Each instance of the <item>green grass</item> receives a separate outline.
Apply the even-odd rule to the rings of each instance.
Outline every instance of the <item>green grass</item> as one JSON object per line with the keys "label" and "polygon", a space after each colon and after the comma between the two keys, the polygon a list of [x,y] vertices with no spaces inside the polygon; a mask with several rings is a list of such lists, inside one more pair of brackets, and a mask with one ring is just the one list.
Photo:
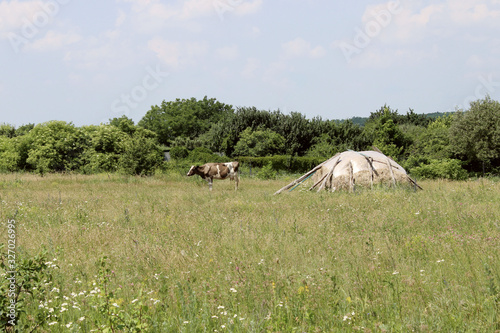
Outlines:
{"label": "green grass", "polygon": [[[212,193],[201,179],[178,176],[130,177],[115,175],[50,175],[43,177],[16,174],[0,176],[0,226],[3,230],[2,243],[7,243],[7,221],[15,216],[17,227],[17,253],[23,257],[33,256],[46,248],[48,259],[60,268],[46,268],[52,276],[52,283],[46,292],[25,297],[26,314],[21,316],[21,323],[34,328],[39,312],[46,319],[35,331],[48,332],[132,331],[133,325],[143,325],[135,331],[174,332],[326,332],[357,331],[368,332],[499,332],[500,325],[500,182],[485,179],[463,182],[431,181],[421,182],[424,191],[378,188],[372,191],[362,190],[355,193],[314,193],[297,190],[277,196],[271,195],[290,180],[259,180],[242,178],[238,192],[229,181],[216,181]],[[97,265],[102,257],[107,257],[107,264]],[[96,288],[95,296],[86,296]]]}

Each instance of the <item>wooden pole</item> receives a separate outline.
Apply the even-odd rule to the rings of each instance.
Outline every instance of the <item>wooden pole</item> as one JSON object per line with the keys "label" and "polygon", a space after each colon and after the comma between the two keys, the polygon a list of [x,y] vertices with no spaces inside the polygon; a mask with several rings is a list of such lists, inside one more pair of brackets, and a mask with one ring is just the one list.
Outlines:
{"label": "wooden pole", "polygon": [[289,184],[274,193],[274,195],[280,194],[282,192],[300,183],[306,179],[310,175],[318,170],[326,163],[332,160],[337,157],[340,153],[336,154],[336,155],[320,164],[299,178],[293,181]]}
{"label": "wooden pole", "polygon": [[392,178],[393,186],[396,187],[396,181],[392,170],[392,166],[390,162],[389,158],[387,158],[387,165],[390,172],[391,178]]}

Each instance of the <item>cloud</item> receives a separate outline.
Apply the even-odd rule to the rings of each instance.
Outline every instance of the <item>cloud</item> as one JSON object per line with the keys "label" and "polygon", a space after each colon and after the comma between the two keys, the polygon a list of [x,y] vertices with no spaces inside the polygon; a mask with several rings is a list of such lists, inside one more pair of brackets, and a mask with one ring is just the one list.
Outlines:
{"label": "cloud", "polygon": [[478,28],[485,32],[484,27],[487,26],[500,28],[500,10],[499,1],[491,0],[463,0],[459,1],[447,0],[425,6],[421,6],[417,3],[413,3],[405,2],[401,7],[401,11],[393,17],[394,24],[391,23],[388,28],[389,33],[381,37],[388,37],[388,41],[394,40],[398,42],[413,42],[428,38],[433,36],[443,38],[447,38],[451,36],[456,36],[460,37],[465,34],[464,29],[471,29]]}
{"label": "cloud", "polygon": [[82,36],[78,34],[71,32],[66,33],[62,33],[51,30],[46,33],[43,37],[27,45],[26,49],[36,51],[51,51],[55,50],[60,49],[68,45],[76,43],[82,40]]}
{"label": "cloud", "polygon": [[34,16],[42,10],[42,1],[35,0],[37,1],[26,1],[22,2],[14,1],[4,1],[0,2],[0,38],[6,38],[9,32],[13,32],[20,29],[28,22],[32,21]]}
{"label": "cloud", "polygon": [[148,48],[155,53],[158,58],[163,62],[169,66],[175,68],[179,66],[181,58],[181,47],[179,42],[174,42],[168,41],[160,38],[156,38],[148,41]]}
{"label": "cloud", "polygon": [[252,1],[245,1],[240,4],[235,6],[235,11],[234,9],[235,14],[242,16],[256,13],[261,9],[263,4],[263,0],[256,0]]}
{"label": "cloud", "polygon": [[321,46],[312,47],[310,43],[301,38],[297,38],[293,40],[282,44],[282,48],[285,52],[285,56],[291,58],[307,57],[308,58],[318,58],[325,57],[326,53],[325,49]]}
{"label": "cloud", "polygon": [[172,69],[178,69],[186,65],[195,65],[208,53],[208,44],[204,42],[183,42],[171,41],[158,37],[151,39],[148,43],[148,49],[153,52],[154,52],[158,59],[164,63]]}
{"label": "cloud", "polygon": [[228,46],[217,49],[215,52],[217,58],[223,60],[227,61],[236,59],[238,57],[239,53],[238,46],[234,45],[230,46]]}
{"label": "cloud", "polygon": [[139,27],[143,30],[148,31],[161,28],[168,24],[188,22],[193,25],[193,21],[200,18],[213,16],[215,18],[218,14],[221,18],[227,12],[233,13],[240,16],[250,15],[259,11],[263,4],[263,0],[244,1],[224,0],[197,0],[177,1],[173,4],[166,4],[158,0],[118,0],[119,2],[130,3],[133,11],[138,19]]}
{"label": "cloud", "polygon": [[459,25],[468,25],[476,23],[486,24],[493,24],[497,26],[499,25],[498,19],[500,18],[500,8],[493,8],[500,3],[499,1],[482,1],[474,0],[450,1],[447,2],[450,17],[452,21]]}
{"label": "cloud", "polygon": [[259,59],[255,58],[248,58],[244,66],[241,74],[242,74],[243,78],[247,79],[251,79],[256,77],[258,71],[261,67],[261,64]]}
{"label": "cloud", "polygon": [[283,90],[289,88],[292,84],[285,74],[289,69],[286,63],[279,61],[270,63],[263,75],[263,82],[268,83],[279,89]]}
{"label": "cloud", "polygon": [[[340,49],[348,62],[355,66],[374,68],[385,68],[393,64],[401,64],[413,65],[422,61],[436,59],[450,43],[461,43],[465,45],[477,45],[484,43],[491,45],[491,53],[499,49],[494,42],[500,40],[496,33],[500,27],[500,0],[464,0],[460,1],[448,0],[435,1],[431,4],[421,1],[415,2],[395,0],[366,6],[362,16],[360,24],[352,28],[353,34],[348,38],[334,41],[333,46]],[[468,62],[473,65],[478,63],[477,59],[473,59]]]}

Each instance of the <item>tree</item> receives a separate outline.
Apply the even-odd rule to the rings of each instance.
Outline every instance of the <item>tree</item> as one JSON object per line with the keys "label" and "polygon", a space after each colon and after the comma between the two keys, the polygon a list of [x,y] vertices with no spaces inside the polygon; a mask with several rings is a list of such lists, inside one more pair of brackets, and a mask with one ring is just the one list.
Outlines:
{"label": "tree", "polygon": [[23,136],[29,133],[35,126],[35,124],[34,123],[31,123],[20,126],[16,130],[15,136],[18,137]]}
{"label": "tree", "polygon": [[0,124],[0,136],[3,136],[9,138],[13,138],[15,135],[15,131],[16,133],[15,127],[11,125],[3,123],[4,124]]}
{"label": "tree", "polygon": [[456,155],[467,162],[470,169],[477,171],[482,170],[484,172],[492,170],[494,166],[500,165],[500,103],[491,99],[489,95],[483,99],[479,99],[470,103],[470,109],[464,112],[460,111],[455,114],[450,129],[450,140],[453,151]]}
{"label": "tree", "polygon": [[120,155],[118,163],[120,172],[133,175],[148,175],[153,174],[156,169],[160,166],[163,161],[163,152],[158,143],[157,138],[155,133],[146,129],[138,128],[128,140],[124,142],[125,145],[124,152]]}
{"label": "tree", "polygon": [[234,155],[249,156],[269,156],[277,154],[281,154],[284,152],[285,140],[281,135],[268,129],[262,129],[254,131],[249,127],[241,133],[240,139],[236,145],[234,152]]}
{"label": "tree", "polygon": [[52,121],[36,125],[28,134],[31,144],[28,151],[27,164],[33,169],[42,174],[46,172],[55,171],[69,171],[79,169],[81,162],[80,157],[86,145],[85,138],[82,132],[71,123],[67,123],[63,121]]}
{"label": "tree", "polygon": [[288,155],[304,155],[311,146],[313,138],[321,134],[321,133],[315,131],[315,128],[309,120],[302,114],[298,112],[291,112],[290,115],[277,114],[276,126],[272,129],[274,130],[285,138],[285,150]]}
{"label": "tree", "polygon": [[376,116],[370,116],[370,119],[365,126],[365,130],[375,146],[385,154],[394,158],[401,158],[406,148],[411,144],[411,140],[403,133],[394,120],[397,119],[397,111],[391,110],[388,106],[384,106],[382,109],[376,112]]}
{"label": "tree", "polygon": [[116,118],[117,117],[110,119],[110,120],[109,124],[118,128],[123,132],[128,134],[131,135],[136,131],[136,127],[133,120],[124,115],[122,117]]}
{"label": "tree", "polygon": [[21,158],[20,154],[17,148],[16,139],[18,138],[9,138],[0,136],[0,172],[13,172],[18,170],[19,163]]}
{"label": "tree", "polygon": [[324,123],[329,123],[328,129],[319,136],[313,138],[312,142],[313,144],[307,153],[308,156],[321,157],[328,158],[326,157],[331,157],[337,153],[350,149],[355,150],[364,150],[371,143],[366,137],[362,129],[359,125],[355,125],[350,119],[342,122],[330,121]]}
{"label": "tree", "polygon": [[166,102],[164,100],[160,106],[153,106],[139,122],[138,125],[154,132],[158,135],[158,139],[161,144],[169,145],[176,137],[184,137],[193,139],[209,130],[212,125],[223,119],[233,113],[232,106],[224,104],[213,99],[209,99],[205,96],[203,100],[197,100],[194,98]]}
{"label": "tree", "polygon": [[82,155],[82,163],[81,170],[85,173],[112,172],[117,171],[120,157],[125,151],[126,147],[126,143],[129,139],[131,134],[122,131],[119,127],[111,125],[102,125],[96,126],[95,125],[82,127],[82,130],[88,139],[88,143]]}
{"label": "tree", "polygon": [[445,117],[440,117],[435,120],[426,128],[424,128],[420,135],[414,140],[412,154],[423,156],[433,159],[443,159],[452,157],[452,148],[450,144],[450,138],[449,133],[452,120],[452,116],[443,116]]}

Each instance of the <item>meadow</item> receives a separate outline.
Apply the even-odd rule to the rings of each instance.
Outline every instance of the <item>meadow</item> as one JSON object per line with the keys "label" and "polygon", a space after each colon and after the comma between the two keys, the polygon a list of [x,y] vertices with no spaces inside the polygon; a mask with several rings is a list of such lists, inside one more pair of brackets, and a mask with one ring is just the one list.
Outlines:
{"label": "meadow", "polygon": [[16,264],[26,275],[16,282],[25,284],[18,299],[18,330],[24,332],[419,332],[500,332],[500,181],[488,179],[461,181],[420,181],[423,190],[377,188],[349,193],[316,193],[299,190],[274,196],[274,192],[290,182],[291,178],[264,181],[243,176],[237,192],[229,181],[215,181],[212,193],[201,179],[177,174],[137,177],[105,174],[92,176],[48,174],[43,177],[30,174],[0,175],[0,226],[2,249],[2,276],[6,276],[8,224],[15,220]]}

